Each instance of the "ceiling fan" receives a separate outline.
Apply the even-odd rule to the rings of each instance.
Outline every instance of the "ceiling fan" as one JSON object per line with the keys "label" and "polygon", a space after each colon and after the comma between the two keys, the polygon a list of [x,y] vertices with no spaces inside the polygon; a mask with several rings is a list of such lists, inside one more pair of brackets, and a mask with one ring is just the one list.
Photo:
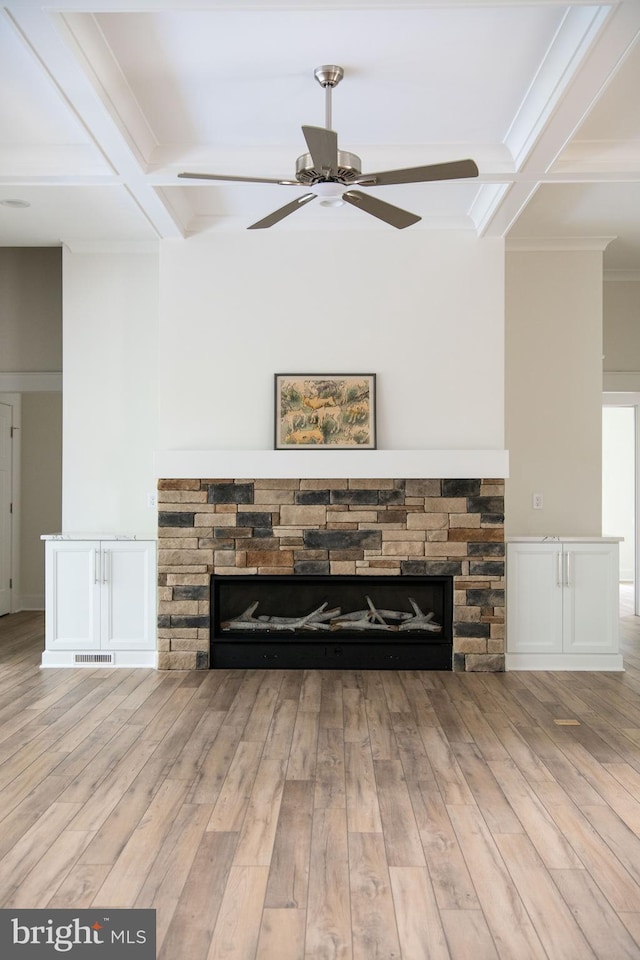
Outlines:
{"label": "ceiling fan", "polygon": [[469,178],[478,176],[478,168],[475,162],[469,159],[374,173],[361,173],[361,159],[355,154],[337,149],[337,133],[331,129],[331,93],[344,76],[343,68],[336,65],[324,65],[315,69],[314,77],[325,90],[325,127],[301,126],[309,152],[297,158],[295,179],[282,179],[188,172],[177,174],[182,178],[240,182],[269,183],[292,186],[309,185],[312,191],[301,196],[248,227],[248,229],[264,229],[272,226],[319,196],[323,205],[338,206],[346,202],[399,229],[403,229],[419,221],[421,217],[351,187],[414,183]]}

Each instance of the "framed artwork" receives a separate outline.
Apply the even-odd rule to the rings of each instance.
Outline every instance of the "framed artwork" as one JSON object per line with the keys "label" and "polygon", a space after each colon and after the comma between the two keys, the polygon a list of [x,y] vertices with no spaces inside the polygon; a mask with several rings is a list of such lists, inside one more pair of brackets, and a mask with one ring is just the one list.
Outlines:
{"label": "framed artwork", "polygon": [[307,374],[288,373],[275,375],[275,449],[324,449],[376,449],[375,426],[376,374]]}

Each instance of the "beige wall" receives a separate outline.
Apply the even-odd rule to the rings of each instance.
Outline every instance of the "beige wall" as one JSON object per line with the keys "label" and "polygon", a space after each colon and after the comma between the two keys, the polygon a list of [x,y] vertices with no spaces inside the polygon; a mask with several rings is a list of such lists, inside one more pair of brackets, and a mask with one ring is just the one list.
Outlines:
{"label": "beige wall", "polygon": [[62,368],[62,261],[60,248],[0,248],[0,372],[59,372]]}
{"label": "beige wall", "polygon": [[615,281],[604,283],[603,293],[604,311],[604,371],[609,372],[640,372],[640,281]]}
{"label": "beige wall", "polygon": [[[601,534],[602,300],[602,255],[598,252],[535,252],[509,252],[506,262],[506,445],[510,452],[510,478],[506,486],[506,535],[597,535]],[[544,509],[532,510],[532,493],[543,493]]]}
{"label": "beige wall", "polygon": [[[62,252],[60,248],[25,248],[0,248],[0,374],[27,374],[62,371]],[[14,498],[19,500],[20,531],[18,548],[19,570],[15,571],[20,593],[13,603],[19,608],[41,608],[44,604],[44,553],[40,534],[61,529],[62,394],[57,393],[22,392],[20,397],[21,417],[20,442],[20,491],[14,491]],[[14,385],[10,390],[19,392]]]}

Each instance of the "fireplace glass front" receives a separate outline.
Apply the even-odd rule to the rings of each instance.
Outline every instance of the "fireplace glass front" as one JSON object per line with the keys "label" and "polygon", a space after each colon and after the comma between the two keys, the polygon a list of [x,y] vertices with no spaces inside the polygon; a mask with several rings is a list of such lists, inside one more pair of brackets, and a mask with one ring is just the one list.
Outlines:
{"label": "fireplace glass front", "polygon": [[453,577],[445,576],[343,576],[213,575],[211,583],[211,668],[338,669],[413,669],[452,670],[452,652]]}

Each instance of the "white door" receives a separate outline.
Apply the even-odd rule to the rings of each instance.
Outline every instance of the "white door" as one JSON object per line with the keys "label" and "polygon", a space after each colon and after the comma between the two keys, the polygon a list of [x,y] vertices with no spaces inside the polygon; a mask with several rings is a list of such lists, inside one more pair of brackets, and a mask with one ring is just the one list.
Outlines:
{"label": "white door", "polygon": [[585,544],[569,543],[565,545],[564,641],[564,652],[569,653],[618,653],[618,549],[616,544],[605,544],[589,543]]}
{"label": "white door", "polygon": [[507,649],[509,653],[562,653],[562,613],[563,607],[562,562],[562,546],[558,543],[517,543],[508,545],[507,582]]}
{"label": "white door", "polygon": [[11,511],[12,467],[12,442],[11,438],[12,416],[12,407],[4,403],[0,403],[0,616],[7,614],[11,611],[11,538],[12,534]]}
{"label": "white door", "polygon": [[102,573],[99,541],[64,541],[46,541],[46,616],[45,620],[46,646],[48,650],[91,650],[100,648],[100,598]]}
{"label": "white door", "polygon": [[101,643],[102,649],[117,650],[142,650],[155,648],[155,541],[103,541],[102,546]]}

